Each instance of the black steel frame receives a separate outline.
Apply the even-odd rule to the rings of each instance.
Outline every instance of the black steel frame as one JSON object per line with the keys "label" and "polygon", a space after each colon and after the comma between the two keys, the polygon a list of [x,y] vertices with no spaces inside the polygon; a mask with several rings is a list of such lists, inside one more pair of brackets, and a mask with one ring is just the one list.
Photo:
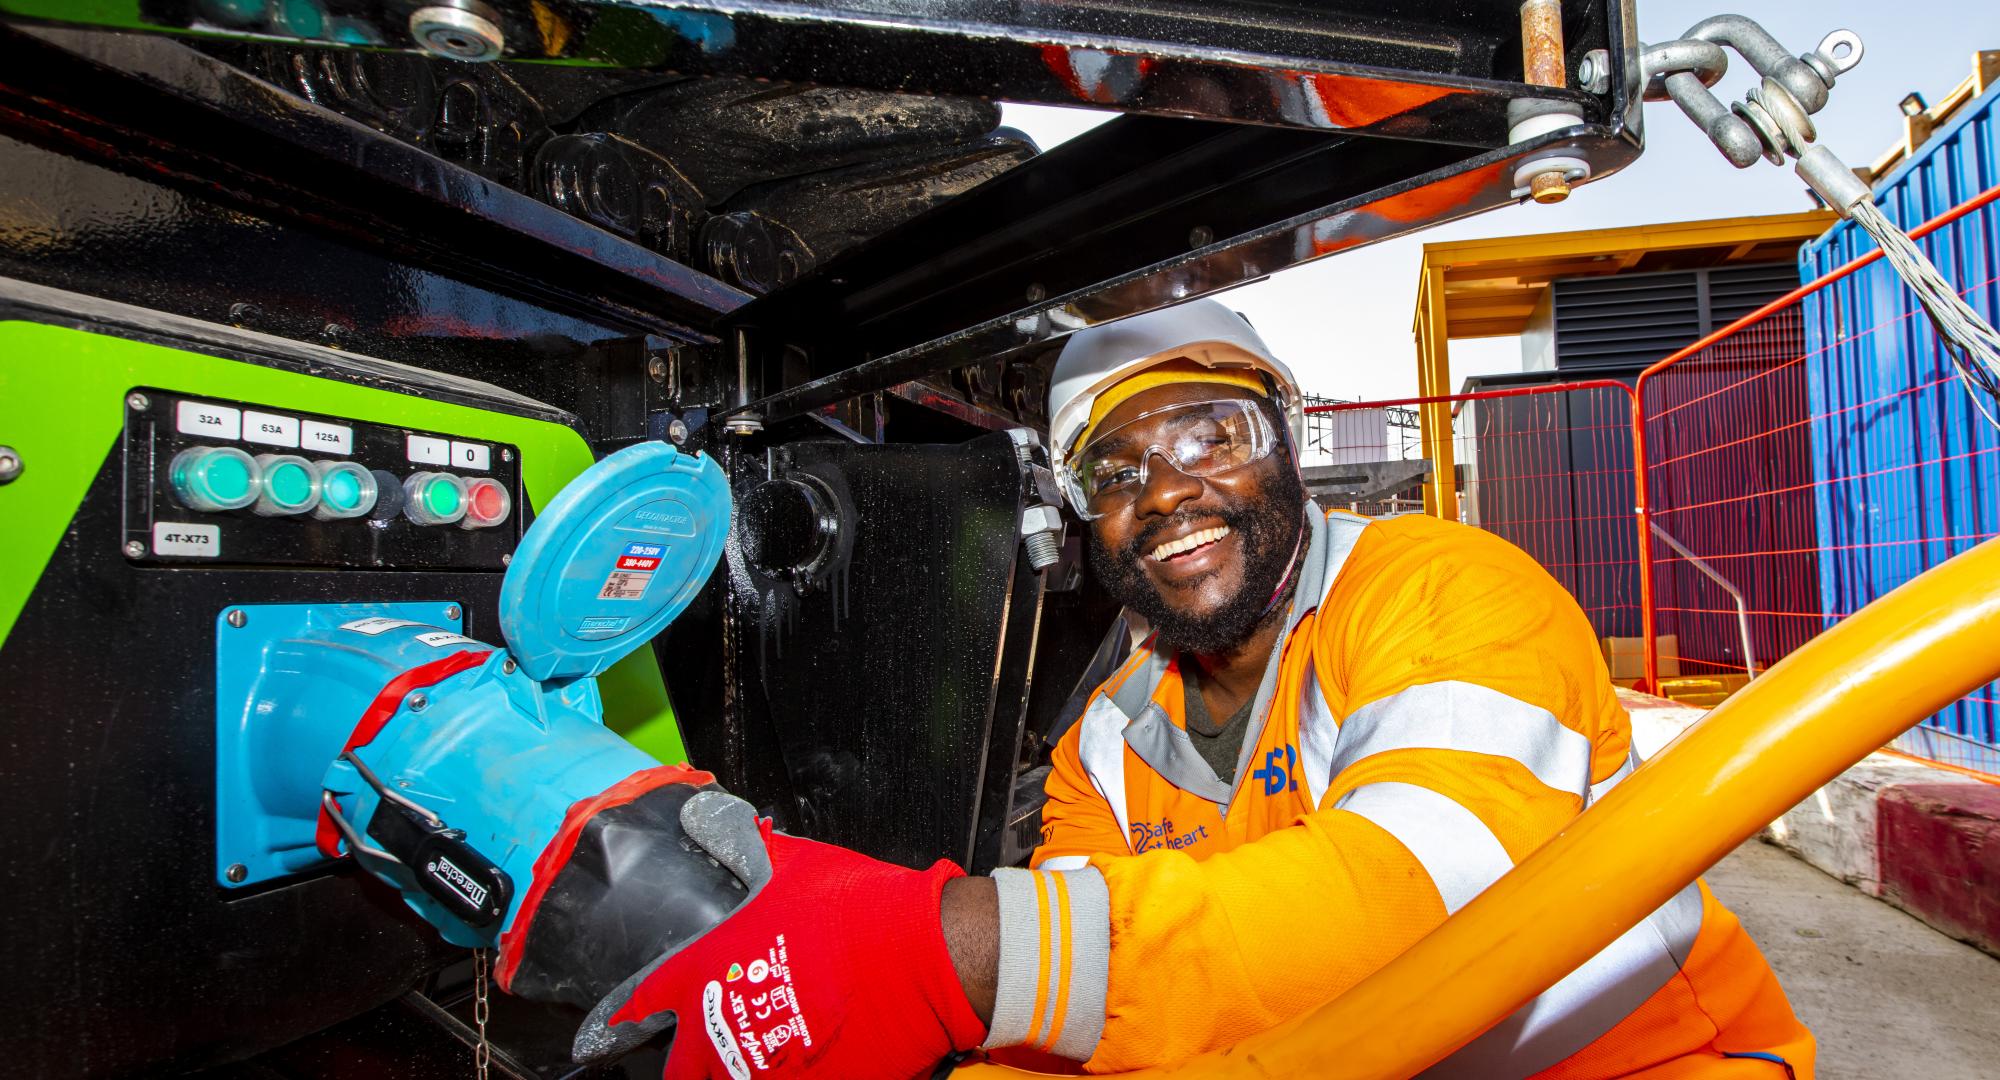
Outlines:
{"label": "black steel frame", "polygon": [[[826,3],[574,0],[540,5],[493,0],[511,57],[706,74],[719,73],[1110,108],[1131,113],[839,258],[795,285],[758,300],[191,52],[150,46],[142,37],[0,30],[0,129],[234,196],[325,230],[489,273],[507,289],[602,315],[608,305],[668,341],[726,346],[697,354],[683,384],[720,418],[750,412],[767,423],[1054,342],[1077,328],[1239,285],[1297,264],[1517,201],[1516,165],[1553,152],[1589,160],[1595,179],[1618,171],[1641,151],[1633,0],[1571,0],[1565,20],[1571,69],[1587,50],[1601,49],[1612,74],[1601,95],[1521,83],[1514,0],[1469,0],[1444,17],[1417,1],[1158,3],[1141,10],[1084,1],[1021,6],[986,0],[838,0]],[[150,0],[139,7],[146,27],[270,40],[297,28],[223,25],[201,0]],[[416,3],[327,0],[327,17],[390,48],[414,48],[403,25]],[[1508,104],[1573,109],[1583,124],[1508,145]],[[0,16],[40,4],[0,0]]]}
{"label": "black steel frame", "polygon": [[475,174],[278,89],[228,64],[160,38],[0,25],[0,132],[226,203],[416,265],[436,268],[549,308],[595,319],[620,318],[634,330],[692,343],[714,341],[699,330],[749,299],[748,295]]}

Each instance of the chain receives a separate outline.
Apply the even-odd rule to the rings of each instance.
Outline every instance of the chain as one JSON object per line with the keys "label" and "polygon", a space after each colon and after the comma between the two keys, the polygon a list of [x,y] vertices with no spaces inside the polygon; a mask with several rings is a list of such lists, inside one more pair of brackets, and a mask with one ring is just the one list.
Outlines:
{"label": "chain", "polygon": [[[743,709],[737,680],[738,636],[737,622],[741,614],[738,583],[748,579],[739,569],[742,557],[740,545],[733,539],[726,542],[725,558],[728,574],[723,592],[721,618],[721,721],[722,735],[721,768],[715,771],[727,782],[742,774],[742,741]],[[725,441],[722,453],[722,464],[725,475],[734,479],[738,440]]]}
{"label": "chain", "polygon": [[473,1014],[478,1033],[474,1059],[476,1080],[488,1080],[491,1052],[491,1047],[486,1034],[490,1008],[489,993],[489,951],[483,948],[474,950],[475,973]]}

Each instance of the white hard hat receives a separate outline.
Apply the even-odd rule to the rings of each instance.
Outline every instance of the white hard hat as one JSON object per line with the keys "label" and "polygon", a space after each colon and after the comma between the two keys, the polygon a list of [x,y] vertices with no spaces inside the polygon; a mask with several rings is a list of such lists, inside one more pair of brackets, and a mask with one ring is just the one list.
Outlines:
{"label": "white hard hat", "polygon": [[[1303,413],[1298,386],[1289,368],[1273,357],[1265,343],[1244,318],[1217,300],[1200,299],[1077,331],[1067,339],[1051,374],[1049,404],[1051,457],[1059,472],[1087,423],[1097,396],[1131,375],[1172,359],[1186,358],[1214,368],[1249,368],[1270,375],[1286,413],[1294,445],[1302,439]],[[1219,354],[1202,350],[1201,346],[1228,346],[1237,352]]]}

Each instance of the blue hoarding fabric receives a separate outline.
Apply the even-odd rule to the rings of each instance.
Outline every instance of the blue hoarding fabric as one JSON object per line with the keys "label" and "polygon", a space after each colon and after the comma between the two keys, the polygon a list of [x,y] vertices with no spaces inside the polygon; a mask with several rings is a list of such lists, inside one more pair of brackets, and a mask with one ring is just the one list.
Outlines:
{"label": "blue hoarding fabric", "polygon": [[[1942,350],[1932,323],[1883,259],[1804,297],[1805,367],[1811,417],[1822,609],[1828,625],[1942,560],[2000,532],[2000,434],[1981,416]],[[2000,184],[2000,88],[1993,88],[1966,107],[1876,187],[1878,204],[1906,232]],[[1917,241],[1951,284],[1990,323],[2000,314],[2000,205],[1989,204]],[[1988,686],[1927,721],[1910,748],[1979,768],[2000,772],[2000,686]],[[1874,242],[1852,222],[1842,222],[1801,250],[1801,280],[1811,281],[1874,249]],[[1987,410],[2000,415],[2000,403],[1988,401]]]}

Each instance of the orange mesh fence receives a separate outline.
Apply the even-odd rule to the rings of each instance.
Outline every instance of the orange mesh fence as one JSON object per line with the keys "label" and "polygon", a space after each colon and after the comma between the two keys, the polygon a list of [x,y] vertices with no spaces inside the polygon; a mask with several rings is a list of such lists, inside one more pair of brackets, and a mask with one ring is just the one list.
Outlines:
{"label": "orange mesh fence", "polygon": [[[1929,319],[1883,261],[1866,257],[1851,261],[1762,310],[1650,367],[1638,380],[1642,502],[1648,522],[1650,602],[1661,689],[1688,699],[1700,679],[1716,700],[1874,598],[2000,531],[2000,431],[1984,413],[2000,405],[1963,387]],[[2000,206],[1992,205],[1998,189],[1953,211],[1957,229],[1913,229],[1935,263],[1989,322],[2000,307]],[[1961,768],[2000,774],[2000,689],[1989,685],[1899,738],[1896,748]]]}
{"label": "orange mesh fence", "polygon": [[[1612,380],[1549,384],[1460,395],[1318,405],[1309,414],[1347,413],[1347,422],[1314,429],[1330,461],[1363,462],[1396,442],[1357,418],[1365,411],[1450,403],[1460,519],[1509,539],[1533,556],[1574,595],[1597,629],[1614,679],[1697,705],[1715,704],[1831,625],[1932,566],[2000,533],[2000,402],[1966,390],[1928,317],[1877,252],[1869,251],[1645,370],[1632,386]],[[2000,188],[1995,186],[1909,231],[1972,306],[1990,322],[2000,322]],[[1984,776],[2000,778],[2000,683],[1970,694],[1898,739],[1892,748]],[[1403,488],[1320,499],[1367,515],[1418,511],[1423,494],[1409,481]],[[1852,249],[1823,239],[1816,257],[1854,255]],[[1328,435],[1352,428],[1365,433],[1353,446]]]}
{"label": "orange mesh fence", "polygon": [[[1629,684],[1642,677],[1641,627],[1643,621],[1635,502],[1631,388],[1620,381],[1600,380],[1386,401],[1316,405],[1306,411],[1314,416],[1337,414],[1367,415],[1410,406],[1449,402],[1453,412],[1453,447],[1462,520],[1507,539],[1531,554],[1577,599],[1604,643],[1614,678]],[[1323,504],[1372,516],[1421,511],[1422,498],[1412,486],[1319,497]],[[1379,432],[1363,428],[1346,443],[1321,437],[1316,448],[1337,460],[1358,463],[1386,448]],[[1348,430],[1323,424],[1321,432]]]}
{"label": "orange mesh fence", "polygon": [[1709,677],[1723,694],[1822,630],[1811,438],[1800,310],[1796,304],[1651,374],[1641,384],[1654,622],[1661,677]]}

